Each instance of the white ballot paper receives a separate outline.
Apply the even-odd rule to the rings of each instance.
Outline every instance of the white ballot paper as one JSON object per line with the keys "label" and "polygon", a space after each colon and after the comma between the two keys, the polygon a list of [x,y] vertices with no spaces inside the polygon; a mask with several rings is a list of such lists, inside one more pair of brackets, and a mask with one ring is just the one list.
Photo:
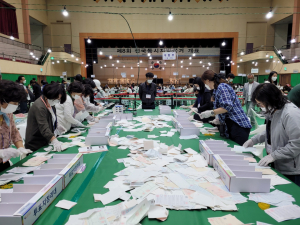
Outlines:
{"label": "white ballot paper", "polygon": [[283,206],[272,208],[266,209],[265,212],[278,222],[281,222],[287,220],[295,219],[300,218],[300,207],[297,205],[286,205],[288,206]]}
{"label": "white ballot paper", "polygon": [[60,208],[69,210],[70,209],[78,203],[66,200],[62,200],[58,202],[55,206]]}
{"label": "white ballot paper", "polygon": [[149,210],[148,214],[148,218],[150,219],[159,218],[166,218],[168,215],[168,210],[164,207],[160,206],[152,205]]}

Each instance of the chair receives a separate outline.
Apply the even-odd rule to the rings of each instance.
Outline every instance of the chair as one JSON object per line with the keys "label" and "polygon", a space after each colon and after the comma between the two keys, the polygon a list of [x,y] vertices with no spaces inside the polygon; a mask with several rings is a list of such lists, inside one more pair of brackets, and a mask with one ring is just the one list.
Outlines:
{"label": "chair", "polygon": [[261,119],[265,119],[265,117],[258,114],[251,108],[251,112],[253,115],[254,120],[255,124],[255,130],[251,132],[250,131],[250,135],[252,135],[256,134],[261,133],[261,132],[266,130],[266,126],[265,124],[261,125],[258,125],[257,119],[256,119],[257,117]]}

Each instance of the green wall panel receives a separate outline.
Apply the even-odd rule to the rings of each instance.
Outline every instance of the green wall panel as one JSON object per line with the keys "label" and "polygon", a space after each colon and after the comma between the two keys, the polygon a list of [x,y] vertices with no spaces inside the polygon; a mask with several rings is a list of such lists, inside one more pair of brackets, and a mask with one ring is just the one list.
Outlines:
{"label": "green wall panel", "polygon": [[267,80],[268,79],[268,75],[259,75],[257,76],[258,78],[258,82],[260,83],[264,83],[265,79]]}
{"label": "green wall panel", "polygon": [[25,77],[26,81],[26,85],[28,85],[33,78],[36,78],[37,80],[37,75],[31,75],[15,74],[7,74],[3,73],[2,75],[2,79],[5,80],[10,80],[15,82],[18,78],[19,76],[23,75]]}
{"label": "green wall panel", "polygon": [[295,73],[297,74],[291,74],[291,86],[293,87],[300,83],[300,73]]}
{"label": "green wall panel", "polygon": [[46,80],[50,85],[51,81],[58,82],[56,81],[62,82],[62,80],[64,79],[60,78],[60,76],[48,76],[47,75]]}

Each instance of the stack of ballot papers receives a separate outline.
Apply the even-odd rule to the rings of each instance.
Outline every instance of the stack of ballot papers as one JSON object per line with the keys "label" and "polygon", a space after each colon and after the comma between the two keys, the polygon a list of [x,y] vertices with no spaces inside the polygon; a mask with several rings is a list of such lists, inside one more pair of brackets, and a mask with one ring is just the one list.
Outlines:
{"label": "stack of ballot papers", "polygon": [[83,147],[78,149],[79,151],[79,153],[87,154],[90,153],[94,153],[99,152],[108,151],[107,146],[105,145],[101,145],[103,146],[97,146]]}
{"label": "stack of ballot papers", "polygon": [[260,203],[258,202],[266,203],[271,205],[278,206],[293,205],[293,203],[295,200],[292,196],[284,192],[277,190],[272,191],[274,192],[266,193],[250,193],[249,198],[249,200],[256,201],[254,202]]}
{"label": "stack of ballot papers", "polygon": [[31,167],[38,166],[45,162],[45,161],[49,159],[49,157],[43,156],[38,156],[31,158],[21,165]]}
{"label": "stack of ballot papers", "polygon": [[288,205],[284,206],[281,206],[273,208],[266,209],[265,212],[278,222],[280,222],[288,220],[296,219],[300,218],[300,207],[297,205]]}
{"label": "stack of ballot papers", "polygon": [[15,167],[5,172],[9,173],[22,174],[31,172],[35,170],[39,170],[40,168],[39,166],[36,166],[32,167]]}

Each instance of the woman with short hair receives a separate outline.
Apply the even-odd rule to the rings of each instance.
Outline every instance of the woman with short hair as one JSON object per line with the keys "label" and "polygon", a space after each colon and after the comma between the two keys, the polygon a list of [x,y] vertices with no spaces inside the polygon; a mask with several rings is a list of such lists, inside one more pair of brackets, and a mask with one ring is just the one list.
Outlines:
{"label": "woman with short hair", "polygon": [[50,142],[53,146],[55,151],[62,151],[62,143],[56,139],[56,136],[63,131],[58,129],[57,122],[57,117],[56,112],[55,105],[59,104],[63,104],[66,100],[66,94],[65,90],[63,86],[57,83],[45,85],[43,89],[43,95],[38,99],[34,103],[30,109],[28,115],[26,131],[25,147],[35,151],[42,147],[47,146]]}

